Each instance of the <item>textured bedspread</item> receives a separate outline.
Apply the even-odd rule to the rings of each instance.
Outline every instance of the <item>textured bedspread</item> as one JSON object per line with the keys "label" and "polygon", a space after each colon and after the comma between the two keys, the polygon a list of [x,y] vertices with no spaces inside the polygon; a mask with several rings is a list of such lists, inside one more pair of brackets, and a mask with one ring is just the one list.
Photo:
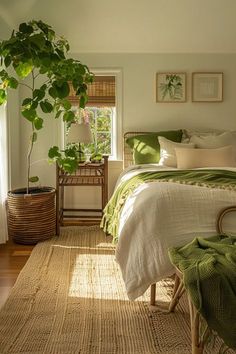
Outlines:
{"label": "textured bedspread", "polygon": [[[118,242],[116,250],[116,259],[120,266],[128,295],[130,299],[134,299],[143,294],[150,285],[173,273],[173,268],[168,256],[168,247],[180,246],[190,241],[197,236],[210,236],[215,234],[215,226],[216,218],[220,210],[225,207],[236,204],[236,192],[228,190],[188,185],[171,182],[152,182],[139,185],[127,199],[122,207],[118,228]],[[122,175],[118,184],[127,179],[141,172],[160,169],[160,167],[151,166],[143,169],[137,169],[133,168]],[[231,230],[235,229],[232,221],[228,220],[228,225]],[[167,168],[168,171],[173,169]]]}

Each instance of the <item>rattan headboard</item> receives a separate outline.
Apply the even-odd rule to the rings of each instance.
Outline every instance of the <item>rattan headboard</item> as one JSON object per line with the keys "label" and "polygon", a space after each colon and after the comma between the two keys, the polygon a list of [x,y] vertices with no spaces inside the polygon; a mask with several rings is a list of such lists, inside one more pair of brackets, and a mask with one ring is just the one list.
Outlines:
{"label": "rattan headboard", "polygon": [[126,139],[133,136],[145,134],[150,134],[154,132],[127,132],[124,134],[123,145],[123,168],[125,168],[129,166],[134,164],[133,158],[133,154],[132,150],[126,142]]}

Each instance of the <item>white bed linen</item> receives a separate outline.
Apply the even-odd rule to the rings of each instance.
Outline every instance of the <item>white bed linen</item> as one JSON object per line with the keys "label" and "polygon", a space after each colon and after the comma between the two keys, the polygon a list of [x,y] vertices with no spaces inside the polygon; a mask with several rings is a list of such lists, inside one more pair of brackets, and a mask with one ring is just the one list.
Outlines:
{"label": "white bed linen", "polygon": [[[123,206],[119,223],[118,240],[116,251],[116,259],[121,269],[127,292],[129,299],[133,300],[142,295],[151,284],[173,274],[174,270],[168,256],[168,247],[183,245],[190,241],[197,236],[210,236],[216,234],[216,219],[218,214],[222,208],[236,204],[236,192],[226,190],[180,184],[169,182],[150,182],[139,186],[127,200]],[[140,165],[130,167],[122,173],[117,184],[126,179],[141,172],[149,170],[175,170],[175,168],[168,168],[163,166],[153,165]],[[232,212],[231,217],[227,218],[227,230],[236,230],[236,226],[233,220],[235,217]],[[235,167],[229,169],[235,171]]]}

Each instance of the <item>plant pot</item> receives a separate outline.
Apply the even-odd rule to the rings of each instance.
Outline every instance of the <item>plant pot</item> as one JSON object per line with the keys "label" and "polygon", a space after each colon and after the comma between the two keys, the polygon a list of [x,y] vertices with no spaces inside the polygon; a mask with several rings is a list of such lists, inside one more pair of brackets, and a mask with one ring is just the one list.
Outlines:
{"label": "plant pot", "polygon": [[37,188],[33,187],[29,189],[29,194],[26,194],[26,188],[18,189],[8,192],[7,205],[8,229],[9,237],[11,237],[14,242],[22,244],[35,244],[40,241],[43,241],[50,238],[56,234],[56,217],[55,198],[56,192],[54,188],[50,187],[41,187]]}

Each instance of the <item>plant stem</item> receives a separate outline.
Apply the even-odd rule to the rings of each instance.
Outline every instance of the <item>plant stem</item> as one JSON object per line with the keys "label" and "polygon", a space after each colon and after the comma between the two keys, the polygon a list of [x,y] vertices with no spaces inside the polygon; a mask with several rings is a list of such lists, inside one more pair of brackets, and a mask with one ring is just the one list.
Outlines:
{"label": "plant stem", "polygon": [[[31,167],[31,156],[33,148],[34,142],[34,127],[33,122],[31,126],[32,128],[32,134],[30,138],[29,149],[28,148],[27,159],[27,194],[29,194],[29,186],[30,180],[29,182],[30,177]],[[32,72],[32,88],[30,88],[32,91],[32,100],[33,98],[33,94],[35,82],[35,79],[33,71]]]}
{"label": "plant stem", "polygon": [[31,90],[32,91],[34,90],[28,85],[24,83],[19,82],[19,85],[21,85],[25,86]]}
{"label": "plant stem", "polygon": [[29,181],[30,177],[31,163],[31,155],[33,147],[34,142],[33,139],[34,128],[32,123],[32,134],[30,138],[29,148],[27,156],[27,194],[29,194]]}

